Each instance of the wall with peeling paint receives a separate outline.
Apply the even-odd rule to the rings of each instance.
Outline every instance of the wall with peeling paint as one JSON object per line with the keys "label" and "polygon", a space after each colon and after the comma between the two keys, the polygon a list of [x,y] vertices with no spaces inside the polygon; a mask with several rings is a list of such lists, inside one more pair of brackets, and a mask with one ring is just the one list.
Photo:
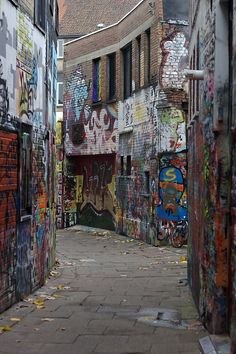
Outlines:
{"label": "wall with peeling paint", "polygon": [[[1,24],[0,41],[0,133],[1,176],[0,197],[1,202],[0,239],[0,311],[4,310],[18,300],[24,297],[43,284],[47,275],[55,261],[55,211],[56,207],[54,189],[56,178],[53,167],[56,163],[55,148],[55,127],[54,122],[55,106],[53,102],[55,96],[56,74],[54,69],[56,61],[55,33],[51,33],[50,44],[53,54],[46,49],[48,30],[44,34],[35,26],[32,18],[28,15],[23,6],[16,7],[9,0],[1,0],[0,5],[0,20]],[[51,72],[50,85],[46,85]]]}
{"label": "wall with peeling paint", "polygon": [[[99,218],[107,221],[103,226],[115,228],[120,233],[157,245],[157,235],[160,224],[171,222],[170,228],[180,220],[187,218],[186,175],[187,166],[186,159],[186,115],[181,104],[186,101],[186,81],[183,70],[188,67],[188,27],[182,19],[178,21],[169,18],[165,21],[160,22],[158,17],[163,15],[163,4],[157,1],[154,13],[149,11],[148,1],[144,1],[126,18],[113,28],[106,29],[102,40],[99,32],[66,45],[65,50],[64,133],[65,168],[64,189],[64,227],[79,223],[86,223],[91,226],[102,225]],[[121,46],[132,42],[132,91],[130,97],[123,99],[122,63],[123,57]],[[116,99],[112,102],[108,101],[107,94],[109,78],[107,75],[108,55],[113,52],[116,56]],[[100,57],[99,90],[100,101],[94,103],[93,89],[94,85],[94,64]],[[151,65],[148,69],[147,52],[147,32],[150,36],[151,46]],[[140,43],[139,74],[136,53],[138,35]],[[146,74],[150,69],[149,81]],[[76,53],[82,53],[80,58]],[[172,190],[174,195],[171,201]],[[134,17],[136,22],[134,27]]]}
{"label": "wall with peeling paint", "polygon": [[[232,281],[231,257],[233,241],[233,235],[230,220],[230,205],[232,201],[230,197],[232,166],[231,162],[232,150],[231,132],[232,118],[230,82],[233,69],[229,65],[232,53],[232,43],[228,42],[229,35],[232,31],[232,24],[230,18],[232,11],[230,3],[216,1],[201,1],[198,7],[194,9],[191,15],[192,35],[190,45],[190,65],[192,69],[204,70],[204,80],[199,82],[195,81],[190,81],[190,110],[188,126],[188,138],[189,150],[188,154],[189,168],[189,221],[190,225],[189,236],[189,278],[194,298],[204,323],[211,333],[224,333],[229,332],[229,325],[232,318],[232,301],[235,297],[235,289],[231,286]],[[234,220],[232,207],[232,220]]]}

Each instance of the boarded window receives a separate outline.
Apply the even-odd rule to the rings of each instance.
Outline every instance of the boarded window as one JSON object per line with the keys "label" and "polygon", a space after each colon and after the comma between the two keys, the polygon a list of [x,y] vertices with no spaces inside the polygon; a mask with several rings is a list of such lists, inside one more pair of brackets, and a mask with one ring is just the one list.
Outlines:
{"label": "boarded window", "polygon": [[127,156],[127,160],[126,171],[126,175],[129,176],[131,175],[131,156],[129,156],[131,155]]}
{"label": "boarded window", "polygon": [[146,37],[147,47],[146,57],[147,73],[147,83],[150,83],[151,77],[151,37],[150,30],[149,28],[146,32]]}
{"label": "boarded window", "polygon": [[115,99],[116,93],[116,54],[114,53],[108,56],[108,74],[109,88],[109,92],[108,96],[109,100],[111,100]]}
{"label": "boarded window", "polygon": [[123,73],[124,91],[124,98],[127,98],[131,96],[132,90],[132,47],[130,43],[129,45],[122,50],[123,52]]}

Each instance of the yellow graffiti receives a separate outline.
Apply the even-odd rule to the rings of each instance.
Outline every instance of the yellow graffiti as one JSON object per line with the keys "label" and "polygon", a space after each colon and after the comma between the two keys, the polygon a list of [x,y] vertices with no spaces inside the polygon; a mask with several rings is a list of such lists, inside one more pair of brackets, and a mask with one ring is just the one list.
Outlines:
{"label": "yellow graffiti", "polygon": [[165,174],[165,176],[169,178],[166,178],[166,181],[170,182],[176,180],[177,177],[176,176],[175,169],[173,168],[171,168],[167,170]]}
{"label": "yellow graffiti", "polygon": [[62,161],[58,161],[57,164],[57,172],[62,172],[63,166],[63,162]]}
{"label": "yellow graffiti", "polygon": [[82,175],[78,175],[77,178],[76,195],[76,199],[78,203],[82,203],[83,201],[83,183],[84,177]]}
{"label": "yellow graffiti", "polygon": [[114,198],[115,194],[115,176],[112,176],[112,181],[108,186],[108,188],[113,198]]}
{"label": "yellow graffiti", "polygon": [[56,126],[56,143],[57,145],[61,145],[62,143],[62,123],[61,121],[57,121]]}

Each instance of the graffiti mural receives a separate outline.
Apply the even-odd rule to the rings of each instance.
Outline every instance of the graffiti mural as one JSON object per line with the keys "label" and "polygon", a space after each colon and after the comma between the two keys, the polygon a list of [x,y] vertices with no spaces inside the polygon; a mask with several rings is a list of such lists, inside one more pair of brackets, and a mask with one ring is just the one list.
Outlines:
{"label": "graffiti mural", "polygon": [[[184,157],[184,161],[181,161],[183,165],[179,167],[174,166],[173,164],[169,164],[169,158],[165,157],[161,159],[161,169],[159,175],[159,191],[160,203],[157,208],[157,214],[159,219],[169,220],[176,221],[182,220],[187,218],[187,209],[185,204],[184,206],[184,202],[186,202],[186,197],[184,198],[185,187],[186,169],[186,157]],[[168,163],[167,167],[162,167],[163,165],[166,166],[166,162]]]}
{"label": "graffiti mural", "polygon": [[187,46],[187,42],[185,34],[180,32],[173,32],[170,36],[163,40],[161,45],[163,56],[161,67],[161,84],[163,88],[170,88],[183,89],[183,86],[185,79],[184,71],[187,67],[188,53]]}
{"label": "graffiti mural", "polygon": [[186,126],[185,117],[183,112],[179,109],[173,108],[166,109],[159,111],[160,119],[160,152],[169,151],[167,152],[174,151],[178,152],[186,149],[186,131],[185,133]]}
{"label": "graffiti mural", "polygon": [[79,154],[88,155],[111,153],[115,152],[116,148],[118,123],[117,114],[117,109],[116,104],[110,104],[101,108],[93,109],[86,103],[89,95],[89,83],[85,82],[80,65],[72,74],[66,85],[64,101],[64,116],[67,121],[66,142],[65,146],[67,155],[75,155]]}
{"label": "graffiti mural", "polygon": [[17,243],[17,282],[16,287],[17,293],[17,297],[23,299],[30,294],[31,290],[31,269],[32,265],[31,244],[31,224],[28,220],[20,224],[20,229],[18,230]]}
{"label": "graffiti mural", "polygon": [[90,162],[85,158],[82,157],[78,159],[78,165],[82,166],[78,169],[77,184],[77,199],[79,211],[78,222],[83,224],[90,221],[91,225],[105,228],[114,229],[115,211],[114,207],[115,189],[115,179],[114,174],[115,156],[111,155],[104,156],[100,155],[92,158]]}

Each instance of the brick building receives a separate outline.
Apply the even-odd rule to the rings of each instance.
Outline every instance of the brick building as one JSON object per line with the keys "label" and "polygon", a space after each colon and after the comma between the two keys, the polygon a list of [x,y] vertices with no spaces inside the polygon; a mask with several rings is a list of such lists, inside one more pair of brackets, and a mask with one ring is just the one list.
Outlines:
{"label": "brick building", "polygon": [[58,24],[58,7],[56,1],[0,0],[0,144],[1,165],[0,170],[1,179],[0,192],[0,312],[44,283],[45,277],[54,263],[55,257],[55,223],[56,207],[55,192],[56,178],[55,131],[56,103],[54,98],[56,94],[56,31]]}
{"label": "brick building", "polygon": [[235,71],[236,35],[235,26],[236,20],[235,1],[210,0],[206,1],[191,1],[191,21],[190,68],[198,71],[198,77],[203,80],[195,80],[193,75],[190,85],[190,108],[188,125],[189,197],[189,215],[190,231],[189,254],[189,277],[194,298],[204,323],[211,333],[230,333],[232,340],[232,353],[236,353],[236,310],[235,306],[236,292],[235,268],[236,264],[236,254],[235,250],[236,238],[236,220],[235,149],[235,82],[236,78]]}
{"label": "brick building", "polygon": [[64,227],[78,223],[93,226],[114,229],[123,234],[157,244],[157,231],[159,224],[172,228],[177,221],[187,217],[186,200],[186,155],[185,122],[186,96],[184,70],[187,66],[188,30],[188,6],[179,0],[151,1],[142,0],[119,21],[107,27],[66,43],[64,69],[65,80],[64,95],[64,148],[65,152],[64,181]]}
{"label": "brick building", "polygon": [[58,72],[57,95],[57,161],[58,183],[57,219],[57,227],[62,228],[64,224],[63,220],[64,216],[63,201],[63,191],[64,187],[63,180],[63,165],[64,155],[62,135],[63,109],[63,97],[64,77],[63,73],[64,51],[64,43],[92,32],[104,27],[108,26],[119,20],[137,4],[140,0],[102,0],[104,1],[96,0],[85,1],[83,0],[58,0],[60,10],[59,23],[58,52],[58,57],[57,66]]}

